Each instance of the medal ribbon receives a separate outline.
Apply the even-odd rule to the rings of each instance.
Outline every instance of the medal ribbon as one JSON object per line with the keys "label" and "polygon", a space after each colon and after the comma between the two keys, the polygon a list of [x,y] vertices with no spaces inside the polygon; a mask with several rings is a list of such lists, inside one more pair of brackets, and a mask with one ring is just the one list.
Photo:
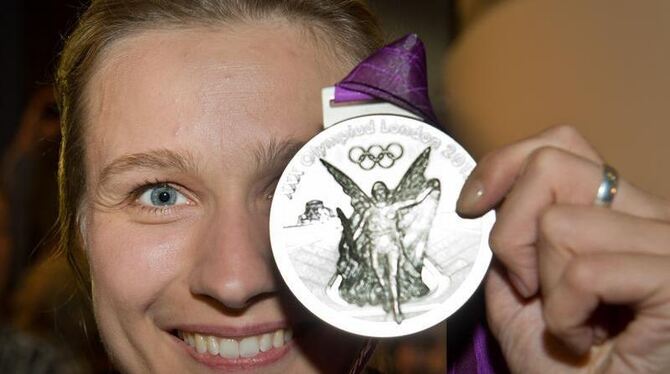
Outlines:
{"label": "medal ribbon", "polygon": [[[426,121],[439,127],[439,122],[434,114],[428,93],[425,47],[416,34],[409,34],[387,45],[360,63],[340,82],[335,85],[335,103],[375,100],[380,100],[391,103],[421,117]],[[489,357],[488,342],[488,332],[480,325],[475,330],[469,347],[459,359],[449,365],[449,374],[465,373],[488,374],[495,373]],[[371,355],[375,343],[371,340],[367,343],[349,373],[360,373]]]}
{"label": "medal ribbon", "polygon": [[416,34],[410,34],[398,40],[385,46],[359,64],[340,82],[335,85],[335,103],[342,103],[378,99],[395,105],[419,116],[433,125],[438,125],[439,122],[433,111],[428,92],[425,47]]}

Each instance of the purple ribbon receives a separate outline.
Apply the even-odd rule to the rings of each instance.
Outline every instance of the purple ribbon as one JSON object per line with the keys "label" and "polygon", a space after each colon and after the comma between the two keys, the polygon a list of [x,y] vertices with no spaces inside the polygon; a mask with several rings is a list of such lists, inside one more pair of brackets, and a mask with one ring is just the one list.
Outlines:
{"label": "purple ribbon", "polygon": [[487,330],[479,323],[474,330],[472,342],[458,359],[453,362],[448,363],[448,374],[459,374],[463,373],[482,374],[495,374],[496,372],[492,363],[488,346],[489,334]]}
{"label": "purple ribbon", "polygon": [[[384,47],[363,61],[352,70],[347,77],[335,85],[335,102],[340,103],[356,101],[380,100],[388,102],[416,114],[434,125],[440,125],[435,115],[428,95],[425,48],[416,34],[410,34]],[[449,364],[448,374],[472,373],[481,374],[491,374],[496,373],[491,362],[489,350],[487,345],[490,334],[481,324],[475,328],[470,344],[460,357]],[[354,365],[352,372],[357,373],[365,364],[370,353],[369,349],[366,354],[362,354],[357,361],[358,365]]]}
{"label": "purple ribbon", "polygon": [[416,34],[409,34],[392,43],[387,45],[360,63],[340,82],[335,85],[335,102],[339,103],[355,101],[362,101],[378,99],[395,105],[416,114],[434,125],[440,124],[434,113],[428,94],[426,66],[426,57],[424,45]]}

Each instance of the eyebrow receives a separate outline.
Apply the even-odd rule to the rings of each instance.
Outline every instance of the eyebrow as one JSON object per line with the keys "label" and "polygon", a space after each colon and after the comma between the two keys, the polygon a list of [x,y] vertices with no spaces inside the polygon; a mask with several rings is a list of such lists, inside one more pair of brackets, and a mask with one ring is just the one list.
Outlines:
{"label": "eyebrow", "polygon": [[185,172],[196,169],[192,156],[188,153],[181,153],[166,149],[160,149],[147,152],[137,153],[125,155],[118,158],[113,161],[102,170],[100,176],[100,184],[104,184],[112,177],[138,168],[147,169],[173,169]]}
{"label": "eyebrow", "polygon": [[253,153],[257,171],[264,172],[279,169],[283,169],[290,160],[300,149],[305,143],[305,142],[293,139],[282,139],[272,138],[269,142],[260,144],[254,149]]}
{"label": "eyebrow", "polygon": [[[192,156],[188,153],[181,153],[166,149],[160,149],[146,152],[124,155],[114,160],[101,171],[99,180],[101,185],[105,185],[113,177],[135,169],[173,169],[182,172],[188,172],[196,169],[195,163]],[[258,144],[253,150],[253,157],[257,172],[264,173],[279,169],[283,169],[290,160],[306,142],[290,139],[280,140],[272,137],[269,142]]]}

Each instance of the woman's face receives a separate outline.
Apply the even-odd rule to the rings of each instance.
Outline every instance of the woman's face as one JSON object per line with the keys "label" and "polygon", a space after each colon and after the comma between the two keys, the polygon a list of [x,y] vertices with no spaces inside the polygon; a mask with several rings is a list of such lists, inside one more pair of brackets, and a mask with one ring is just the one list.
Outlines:
{"label": "woman's face", "polygon": [[333,62],[305,30],[282,21],[204,29],[145,31],[115,43],[102,58],[87,88],[87,126],[85,130],[87,189],[82,212],[85,247],[90,264],[94,307],[99,328],[112,359],[125,372],[156,372],[261,371],[291,373],[318,371],[343,372],[360,346],[360,341],[311,321],[283,289],[272,258],[268,232],[269,211],[275,183],[292,153],[321,128],[320,89],[339,80],[351,67]]}

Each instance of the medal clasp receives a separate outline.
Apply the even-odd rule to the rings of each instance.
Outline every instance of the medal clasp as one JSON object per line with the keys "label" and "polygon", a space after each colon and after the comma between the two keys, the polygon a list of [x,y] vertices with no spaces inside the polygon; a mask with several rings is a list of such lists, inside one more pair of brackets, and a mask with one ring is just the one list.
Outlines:
{"label": "medal clasp", "polygon": [[335,86],[323,88],[322,91],[323,127],[327,128],[335,124],[351,118],[367,115],[378,114],[394,114],[419,120],[423,119],[415,114],[401,108],[390,103],[377,100],[370,100],[341,103],[334,102],[335,96]]}

